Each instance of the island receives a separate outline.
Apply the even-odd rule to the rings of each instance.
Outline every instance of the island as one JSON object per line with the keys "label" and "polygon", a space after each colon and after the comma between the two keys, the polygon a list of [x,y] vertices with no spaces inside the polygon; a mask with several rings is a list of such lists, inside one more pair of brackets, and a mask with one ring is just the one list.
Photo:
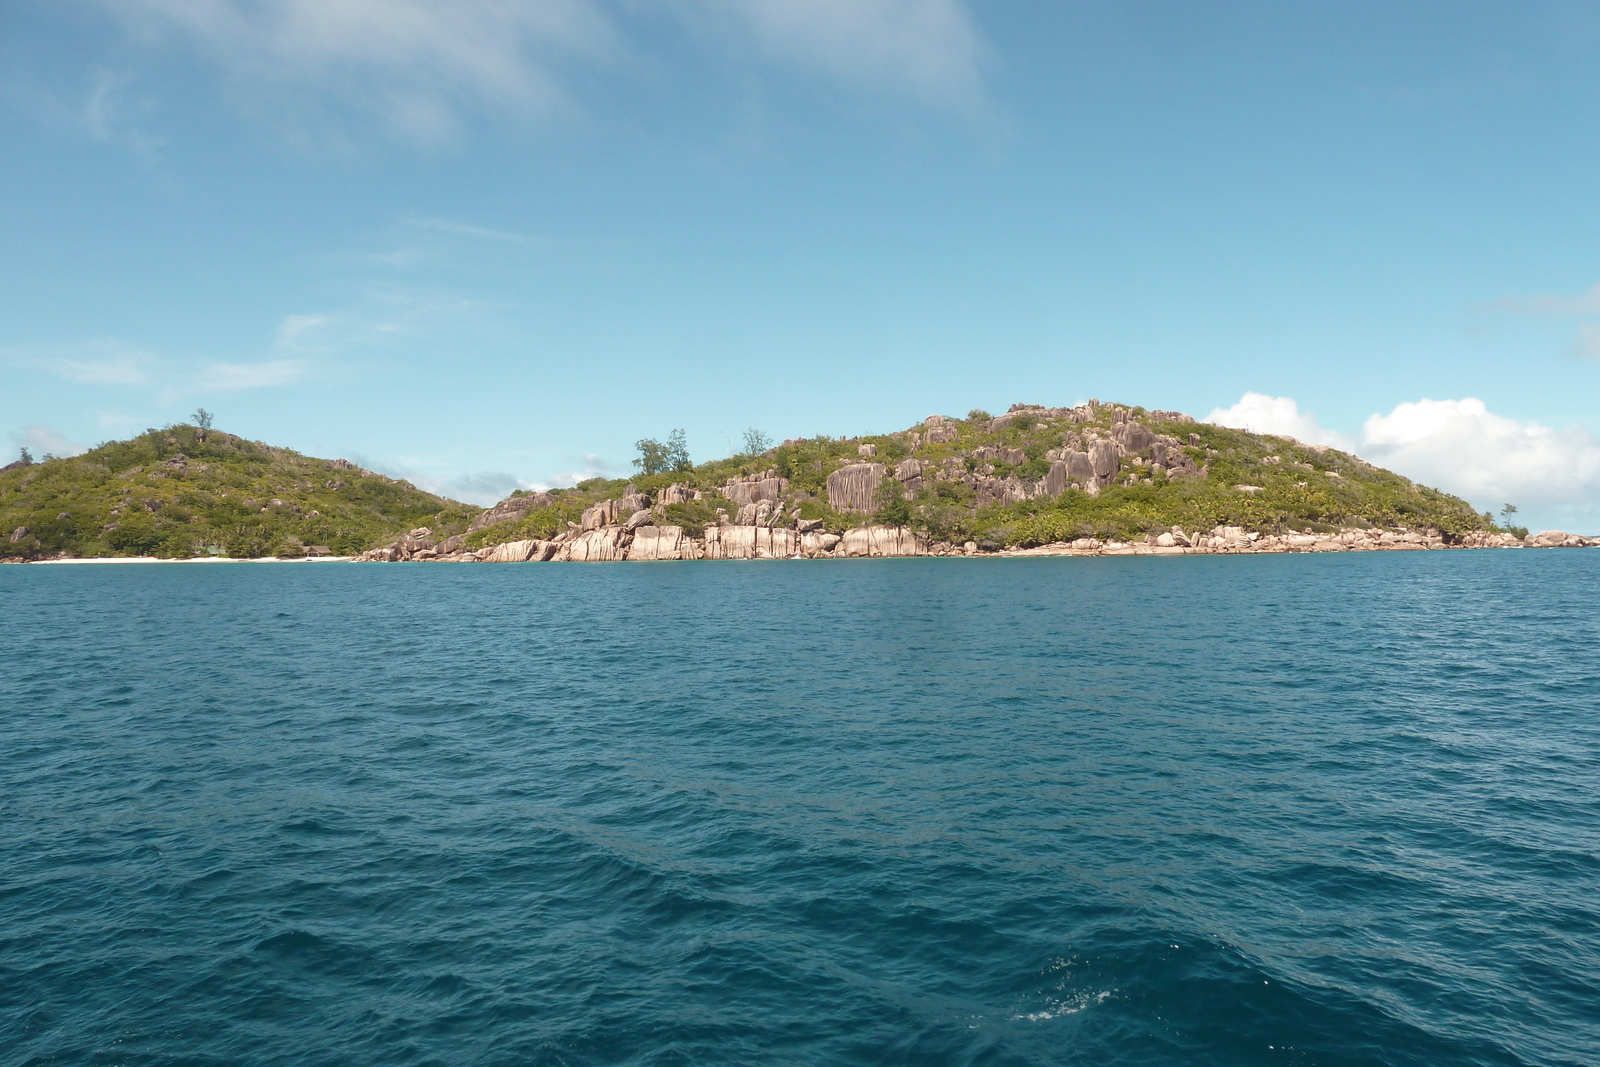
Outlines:
{"label": "island", "polygon": [[1092,401],[1065,408],[1019,403],[997,417],[976,408],[964,417],[933,415],[902,431],[856,437],[815,436],[773,444],[752,433],[743,453],[694,465],[679,438],[643,441],[632,479],[590,479],[570,488],[518,492],[486,509],[448,500],[342,460],[319,459],[188,424],[165,427],[73,457],[14,463],[0,472],[0,531],[8,531],[4,557],[12,562],[113,558],[354,559],[373,562],[577,562],[940,556],[947,557],[1381,551],[1506,547],[1592,547],[1600,539],[1502,526],[1462,500],[1328,447],[1200,422],[1183,413]]}

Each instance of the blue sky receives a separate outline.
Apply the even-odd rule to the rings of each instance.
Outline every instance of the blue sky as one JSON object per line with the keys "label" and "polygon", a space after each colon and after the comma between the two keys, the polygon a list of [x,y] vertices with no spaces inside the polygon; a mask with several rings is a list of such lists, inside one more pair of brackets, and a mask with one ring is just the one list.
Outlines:
{"label": "blue sky", "polygon": [[748,425],[779,437],[889,431],[931,414],[1096,398],[1168,408],[1340,444],[1493,509],[1510,500],[1536,525],[1600,526],[1600,220],[1600,9],[1591,3],[1489,4],[966,3],[954,0],[159,0],[17,0],[0,6],[0,376],[0,422],[13,444],[63,452],[213,409],[222,428],[322,456],[345,456],[479,503],[517,487],[627,470],[634,440],[684,427],[696,459],[720,456]]}

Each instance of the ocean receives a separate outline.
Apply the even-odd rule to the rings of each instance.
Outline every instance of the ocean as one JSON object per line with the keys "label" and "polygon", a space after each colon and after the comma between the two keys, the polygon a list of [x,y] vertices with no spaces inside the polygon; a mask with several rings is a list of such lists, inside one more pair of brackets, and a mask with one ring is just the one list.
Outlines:
{"label": "ocean", "polygon": [[1600,1047],[1600,552],[1530,550],[1172,558],[917,559],[580,565],[197,565],[0,567],[0,1065],[1052,1064],[1595,1065]]}

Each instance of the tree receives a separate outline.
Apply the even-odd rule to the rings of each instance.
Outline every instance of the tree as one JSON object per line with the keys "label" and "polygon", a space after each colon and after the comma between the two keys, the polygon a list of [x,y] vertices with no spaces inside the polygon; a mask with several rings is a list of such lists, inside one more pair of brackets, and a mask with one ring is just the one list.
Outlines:
{"label": "tree", "polygon": [[772,448],[774,444],[773,440],[761,430],[751,427],[745,430],[743,436],[743,453],[749,455],[760,455]]}
{"label": "tree", "polygon": [[988,422],[992,417],[990,413],[980,408],[972,408],[966,417],[969,422]]}
{"label": "tree", "polygon": [[19,463],[24,466],[30,466],[35,462],[27,446],[20,449]]}
{"label": "tree", "polygon": [[196,426],[203,430],[209,431],[212,428],[214,415],[202,407],[197,410],[192,417]]}
{"label": "tree", "polygon": [[672,430],[666,442],[648,438],[637,441],[636,447],[641,455],[632,462],[645,476],[693,469],[687,448],[685,432],[680,428]]}
{"label": "tree", "polygon": [[874,518],[880,524],[894,526],[905,526],[910,522],[911,516],[910,502],[905,498],[903,485],[893,477],[885,477],[880,483],[876,493],[876,502],[879,506]]}
{"label": "tree", "polygon": [[1502,525],[1509,527],[1511,524],[1511,518],[1518,512],[1518,508],[1514,504],[1506,503],[1501,510]]}

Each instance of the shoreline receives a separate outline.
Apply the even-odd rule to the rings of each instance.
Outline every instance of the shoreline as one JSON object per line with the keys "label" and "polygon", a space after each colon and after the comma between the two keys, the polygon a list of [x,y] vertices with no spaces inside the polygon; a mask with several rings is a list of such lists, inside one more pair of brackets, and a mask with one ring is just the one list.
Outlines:
{"label": "shoreline", "polygon": [[699,554],[693,556],[575,560],[568,559],[484,559],[473,553],[395,561],[376,560],[353,556],[231,558],[227,557],[167,558],[153,557],[77,557],[35,560],[7,559],[2,563],[30,565],[266,564],[366,563],[387,562],[447,563],[516,562],[649,562],[862,559],[868,558],[975,559],[1061,557],[1084,558],[1140,556],[1223,556],[1339,553],[1344,552],[1395,552],[1600,547],[1600,537],[1571,536],[1559,543],[1448,544],[1425,540],[1384,543],[1348,544],[1303,534],[1242,544],[1218,546],[1186,546],[1128,542],[1108,542],[1095,545],[1059,544],[993,551],[947,551],[873,552],[849,555],[800,553],[781,555],[757,552],[749,555],[715,557]]}

